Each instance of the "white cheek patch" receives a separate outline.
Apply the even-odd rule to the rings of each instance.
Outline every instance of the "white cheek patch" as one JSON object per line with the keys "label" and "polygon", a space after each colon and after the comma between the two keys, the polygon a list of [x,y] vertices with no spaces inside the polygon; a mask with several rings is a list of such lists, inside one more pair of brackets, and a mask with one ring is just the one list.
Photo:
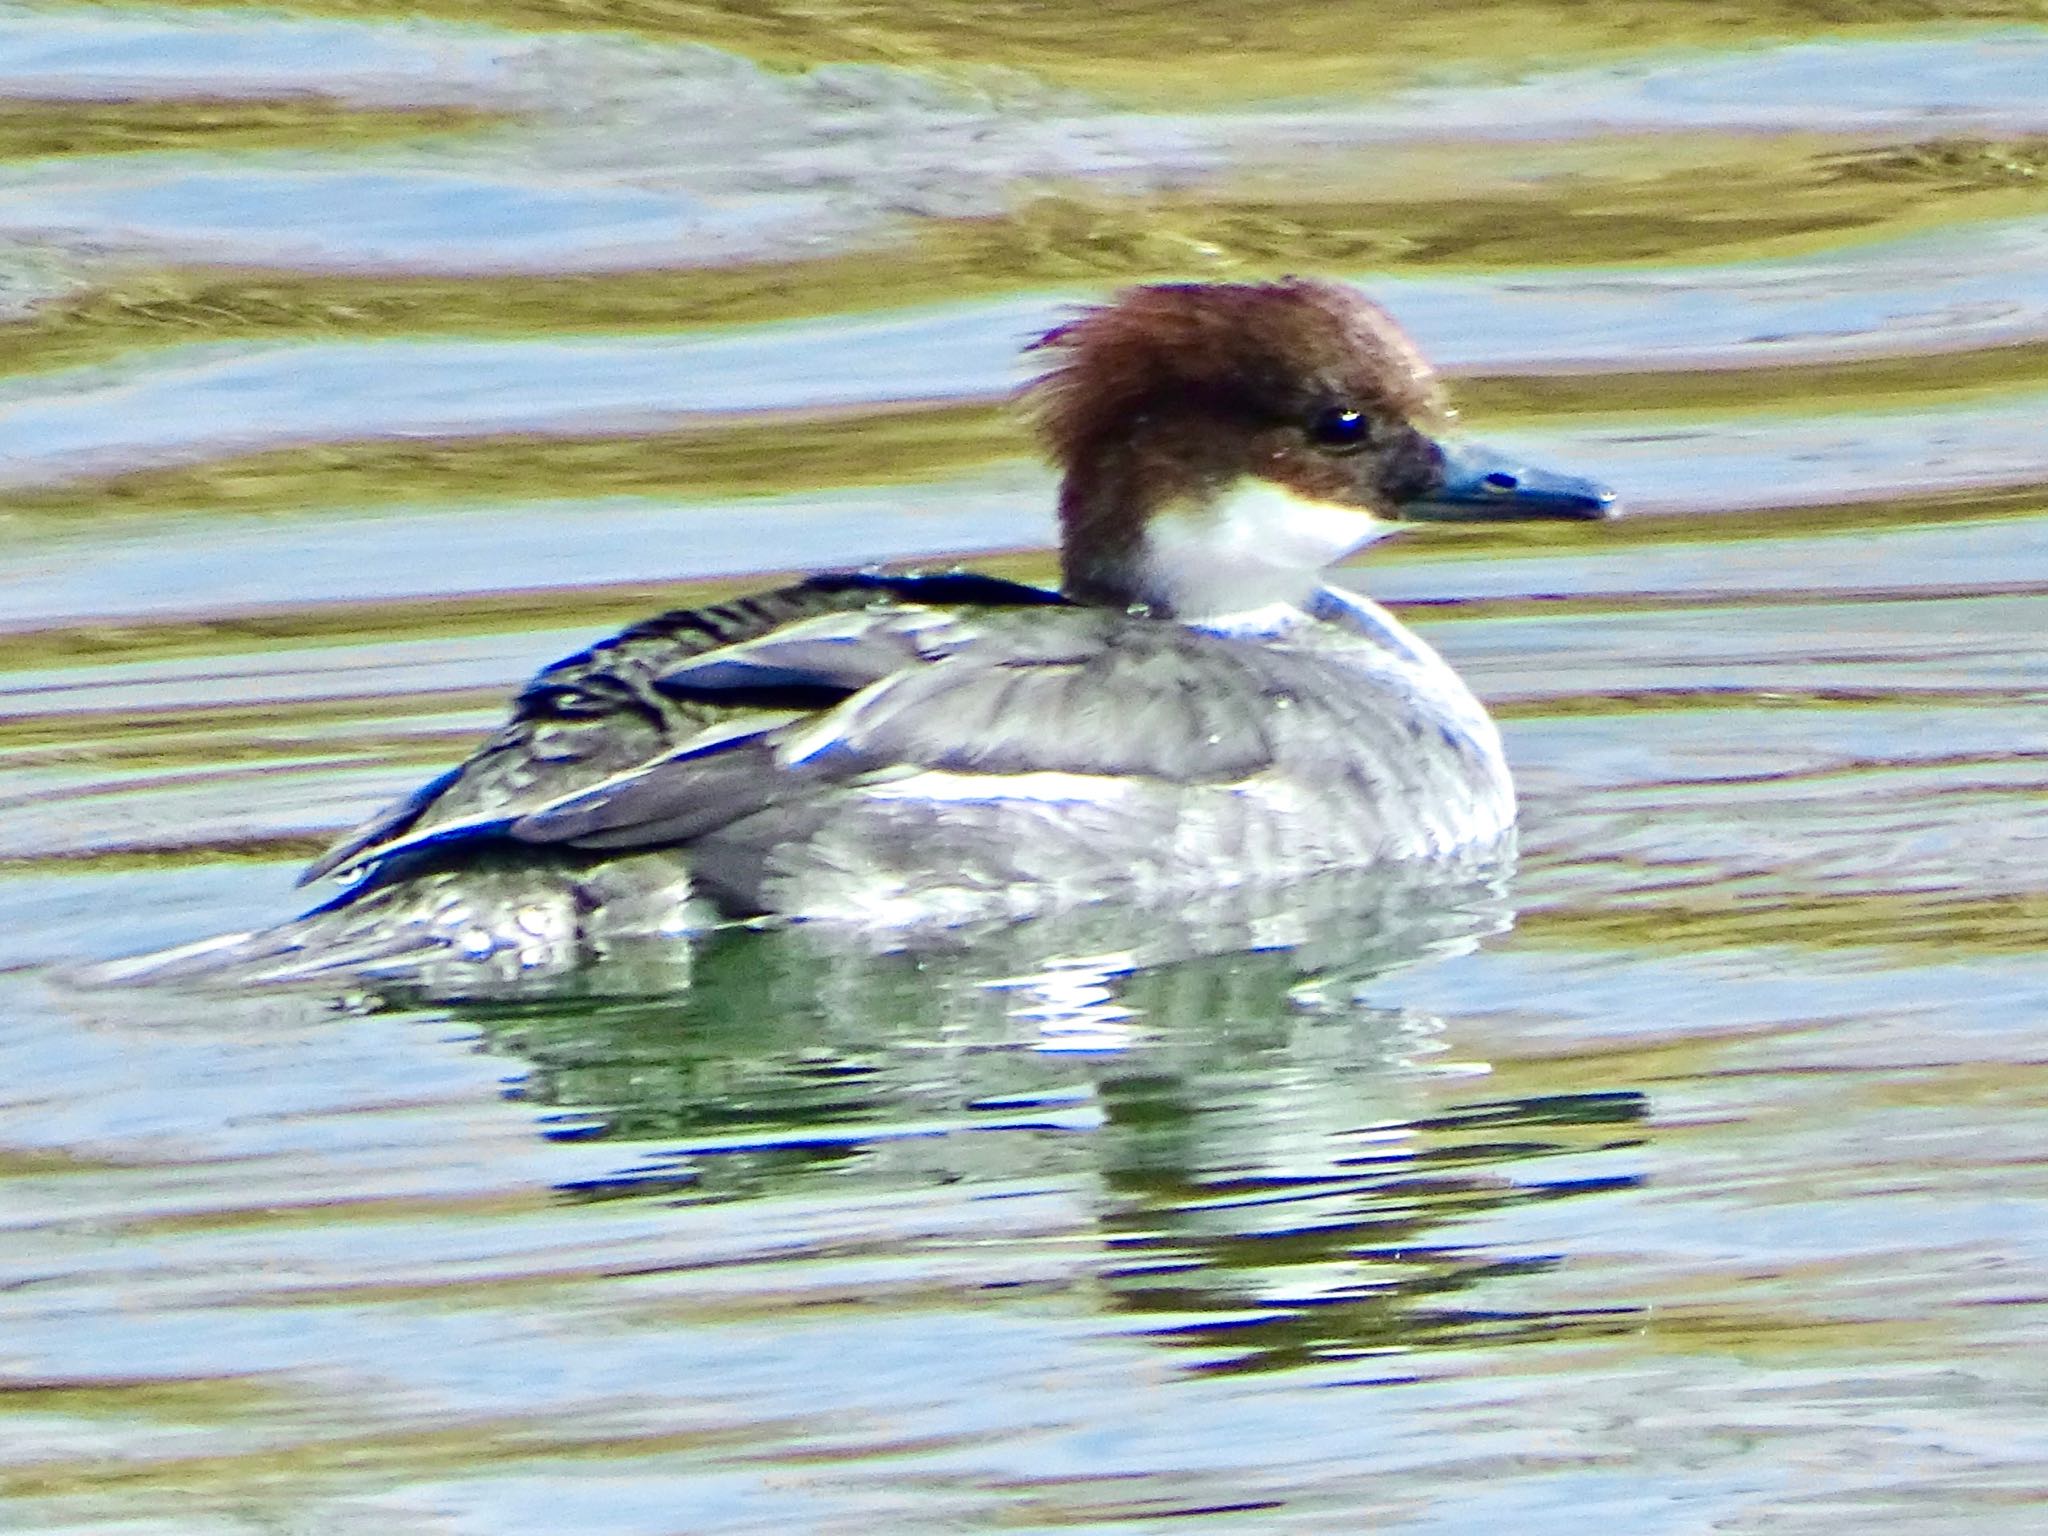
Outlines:
{"label": "white cheek patch", "polygon": [[1363,508],[1314,500],[1268,480],[1246,477],[1210,504],[1164,509],[1147,526],[1144,558],[1147,589],[1184,618],[1239,612],[1271,604],[1300,602],[1315,588],[1320,570],[1392,530]]}

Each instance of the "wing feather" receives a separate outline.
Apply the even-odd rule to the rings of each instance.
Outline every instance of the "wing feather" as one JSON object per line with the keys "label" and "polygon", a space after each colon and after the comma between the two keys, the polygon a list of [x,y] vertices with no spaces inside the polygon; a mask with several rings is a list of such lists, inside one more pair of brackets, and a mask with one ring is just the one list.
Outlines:
{"label": "wing feather", "polygon": [[762,812],[929,770],[998,776],[1049,773],[1194,783],[1235,782],[1271,765],[1274,751],[1264,727],[1270,691],[1257,669],[1234,664],[1230,645],[1155,621],[1089,614],[1090,643],[1042,646],[1055,660],[1022,660],[994,626],[943,654],[901,669],[819,717],[801,719],[712,752],[676,753],[574,796],[537,808],[510,825],[510,835],[521,840],[609,850],[685,844]]}
{"label": "wing feather", "polygon": [[996,643],[958,653],[865,690],[809,730],[804,750],[868,766],[899,762],[925,768],[997,774],[1044,772],[1150,778],[1179,784],[1240,779],[1271,764],[1274,750],[1265,730],[1267,687],[1255,668],[1245,667],[1230,644],[1175,626],[1117,615],[1089,615],[1114,622],[1097,624],[1094,646],[1078,658],[1057,652],[1058,660],[1025,660]]}
{"label": "wing feather", "polygon": [[[1067,607],[1058,594],[968,572],[925,574],[838,573],[704,607],[659,614],[547,667],[522,689],[509,719],[468,759],[349,831],[307,869],[302,881],[380,871],[398,854],[466,839],[495,836],[526,815],[677,753],[708,729],[772,708],[828,709],[871,680],[932,615],[999,614],[1028,609],[1057,613]],[[843,625],[839,644],[774,669],[772,663],[745,655],[749,644],[796,630],[820,616]],[[861,632],[870,626],[891,632],[877,644],[862,643]],[[743,658],[722,671],[719,656]]]}
{"label": "wing feather", "polygon": [[[606,850],[683,846],[780,806],[792,826],[813,823],[840,794],[927,770],[995,776],[1052,773],[1185,784],[1238,782],[1273,764],[1274,677],[1257,648],[1161,621],[1074,607],[934,607],[854,587],[818,598],[808,586],[749,600],[761,611],[698,610],[653,621],[544,672],[528,689],[513,720],[473,758],[374,820],[314,866],[319,872],[375,870],[407,852],[478,837]],[[769,699],[804,707],[764,710]]]}

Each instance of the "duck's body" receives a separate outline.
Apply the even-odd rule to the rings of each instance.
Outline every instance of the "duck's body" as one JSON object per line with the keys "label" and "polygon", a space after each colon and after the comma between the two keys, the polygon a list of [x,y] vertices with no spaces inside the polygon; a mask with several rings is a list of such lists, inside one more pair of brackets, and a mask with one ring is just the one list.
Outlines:
{"label": "duck's body", "polygon": [[1507,516],[1605,516],[1612,498],[1588,483],[1457,464],[1420,426],[1445,419],[1432,375],[1383,314],[1345,288],[1296,283],[1140,289],[1045,338],[1066,360],[1040,387],[1042,421],[1064,467],[1062,593],[971,575],[826,577],[642,623],[541,673],[521,694],[511,719],[464,764],[363,826],[308,871],[349,882],[338,897],[294,925],[191,955],[275,980],[448,959],[504,970],[555,966],[612,943],[761,913],[878,927],[948,925],[1119,898],[1162,903],[1208,890],[1496,849],[1512,834],[1514,796],[1494,725],[1455,672],[1381,608],[1321,583],[1321,568],[1384,530],[1375,519],[1430,503]]}
{"label": "duck's body", "polygon": [[611,856],[686,848],[696,895],[726,914],[770,913],[873,924],[1033,910],[1122,892],[1152,895],[1444,853],[1495,843],[1512,825],[1513,793],[1492,724],[1453,672],[1388,616],[1357,599],[1321,592],[1315,611],[1260,616],[1273,627],[1249,636],[1070,604],[1044,590],[967,575],[831,577],[653,620],[545,671],[523,692],[511,721],[464,766],[339,845],[314,870],[387,882],[509,846]]}

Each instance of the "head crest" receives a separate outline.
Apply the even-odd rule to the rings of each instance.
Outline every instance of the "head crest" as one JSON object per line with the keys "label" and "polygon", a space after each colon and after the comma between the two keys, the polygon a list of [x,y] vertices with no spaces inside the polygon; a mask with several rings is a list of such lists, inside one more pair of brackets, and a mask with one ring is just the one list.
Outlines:
{"label": "head crest", "polygon": [[1292,277],[1273,283],[1148,285],[1132,288],[1044,334],[1029,350],[1054,353],[1054,365],[1029,388],[1027,397],[1050,449],[1069,463],[1100,435],[1126,429],[1134,418],[1167,402],[1262,416],[1285,416],[1337,401],[1406,418],[1436,414],[1442,409],[1441,393],[1427,361],[1386,312],[1347,286]]}

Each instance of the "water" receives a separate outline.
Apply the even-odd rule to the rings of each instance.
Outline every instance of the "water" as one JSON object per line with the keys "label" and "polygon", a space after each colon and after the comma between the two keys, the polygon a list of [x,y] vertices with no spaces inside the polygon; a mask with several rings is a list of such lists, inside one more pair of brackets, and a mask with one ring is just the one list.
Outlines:
{"label": "water", "polygon": [[[40,1533],[1234,1530],[2029,1532],[2048,1493],[2044,937],[2048,307],[2048,40],[2030,6],[1720,6],[1709,31],[1670,6],[1385,7],[1366,37],[1343,7],[895,8],[333,4],[314,11],[34,5],[0,16],[0,1390],[0,1525]],[[971,554],[1010,574],[1043,574],[1049,483],[1001,405],[1021,337],[1120,279],[1293,270],[1366,282],[1447,366],[1474,432],[1616,482],[1638,516],[1593,530],[1429,531],[1377,551],[1351,578],[1405,607],[1502,715],[1526,804],[1514,889],[1365,946],[1353,895],[1245,918],[1274,949],[1123,974],[1124,934],[1067,934],[1060,965],[993,940],[919,961],[758,934],[707,946],[669,996],[350,1012],[312,1001],[76,992],[61,967],[282,917],[294,868],[335,830],[458,756],[533,668],[633,616],[799,565]]]}

